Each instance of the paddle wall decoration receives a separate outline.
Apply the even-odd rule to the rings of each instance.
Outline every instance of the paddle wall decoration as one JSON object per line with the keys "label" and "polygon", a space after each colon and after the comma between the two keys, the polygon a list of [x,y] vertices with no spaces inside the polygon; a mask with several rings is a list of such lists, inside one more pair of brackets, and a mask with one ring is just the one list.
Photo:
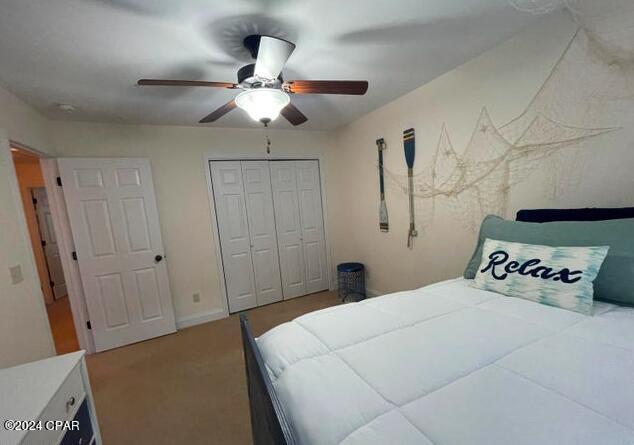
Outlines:
{"label": "paddle wall decoration", "polygon": [[408,189],[407,189],[409,205],[409,227],[407,241],[407,247],[412,250],[414,239],[418,234],[415,227],[415,216],[414,193],[414,187],[413,172],[415,160],[415,130],[411,128],[403,132],[403,140],[405,160],[407,166],[408,184]]}
{"label": "paddle wall decoration", "polygon": [[384,165],[383,157],[383,153],[387,147],[384,138],[376,139],[376,142],[378,153],[379,187],[380,191],[379,216],[379,228],[381,232],[389,232],[389,223],[387,206],[385,198],[385,189],[384,176],[383,163]]}

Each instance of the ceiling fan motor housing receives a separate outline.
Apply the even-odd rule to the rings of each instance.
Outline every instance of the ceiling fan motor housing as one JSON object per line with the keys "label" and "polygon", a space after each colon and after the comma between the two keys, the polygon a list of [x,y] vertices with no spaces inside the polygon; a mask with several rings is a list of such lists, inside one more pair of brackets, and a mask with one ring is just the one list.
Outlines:
{"label": "ceiling fan motor housing", "polygon": [[254,60],[257,59],[259,47],[261,39],[261,35],[252,34],[247,36],[243,39],[243,43],[244,47],[248,50]]}
{"label": "ceiling fan motor housing", "polygon": [[[247,89],[264,87],[269,88],[281,88],[283,81],[281,71],[276,80],[263,79],[254,75],[256,63],[251,63],[240,68],[237,73],[238,83],[242,89]],[[254,60],[258,59],[260,45],[263,35],[253,34],[246,36],[243,40],[243,45],[249,52]]]}
{"label": "ceiling fan motor housing", "polygon": [[255,67],[255,63],[251,63],[242,67],[238,70],[237,75],[238,84],[243,88],[257,88],[261,87],[276,88],[280,88],[283,81],[282,75],[281,73],[275,81],[271,81],[263,82],[263,79],[258,78],[254,74]]}

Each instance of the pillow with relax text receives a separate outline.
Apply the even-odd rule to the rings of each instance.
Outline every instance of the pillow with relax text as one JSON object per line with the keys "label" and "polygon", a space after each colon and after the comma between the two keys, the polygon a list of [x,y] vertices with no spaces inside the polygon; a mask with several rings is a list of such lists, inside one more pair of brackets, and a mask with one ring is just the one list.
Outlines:
{"label": "pillow with relax text", "polygon": [[478,288],[495,292],[509,296],[521,298],[577,312],[587,315],[592,315],[594,289],[593,283],[597,276],[609,249],[609,246],[586,247],[555,247],[502,241],[486,238],[483,247],[481,263],[477,270],[473,285]]}
{"label": "pillow with relax text", "polygon": [[559,247],[609,246],[609,252],[594,283],[594,299],[624,305],[634,306],[634,218],[603,221],[563,221],[535,223],[504,220],[498,216],[488,215],[482,222],[475,250],[464,272],[464,278],[473,279],[482,259],[482,248],[486,238],[511,242]]}

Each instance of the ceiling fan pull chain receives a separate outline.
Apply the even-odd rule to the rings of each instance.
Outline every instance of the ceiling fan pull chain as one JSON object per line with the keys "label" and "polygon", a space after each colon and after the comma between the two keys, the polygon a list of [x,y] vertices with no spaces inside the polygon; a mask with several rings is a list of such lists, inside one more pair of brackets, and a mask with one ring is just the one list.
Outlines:
{"label": "ceiling fan pull chain", "polygon": [[268,124],[266,123],[264,123],[265,134],[266,148],[266,153],[269,154],[270,154],[271,150],[271,143],[268,132]]}

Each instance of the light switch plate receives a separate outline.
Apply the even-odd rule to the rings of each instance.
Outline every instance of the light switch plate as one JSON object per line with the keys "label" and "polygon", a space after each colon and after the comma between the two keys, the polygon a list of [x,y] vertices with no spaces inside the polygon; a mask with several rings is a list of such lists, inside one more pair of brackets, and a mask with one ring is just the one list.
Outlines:
{"label": "light switch plate", "polygon": [[9,270],[11,278],[11,283],[14,285],[23,282],[23,276],[20,264],[9,268]]}

